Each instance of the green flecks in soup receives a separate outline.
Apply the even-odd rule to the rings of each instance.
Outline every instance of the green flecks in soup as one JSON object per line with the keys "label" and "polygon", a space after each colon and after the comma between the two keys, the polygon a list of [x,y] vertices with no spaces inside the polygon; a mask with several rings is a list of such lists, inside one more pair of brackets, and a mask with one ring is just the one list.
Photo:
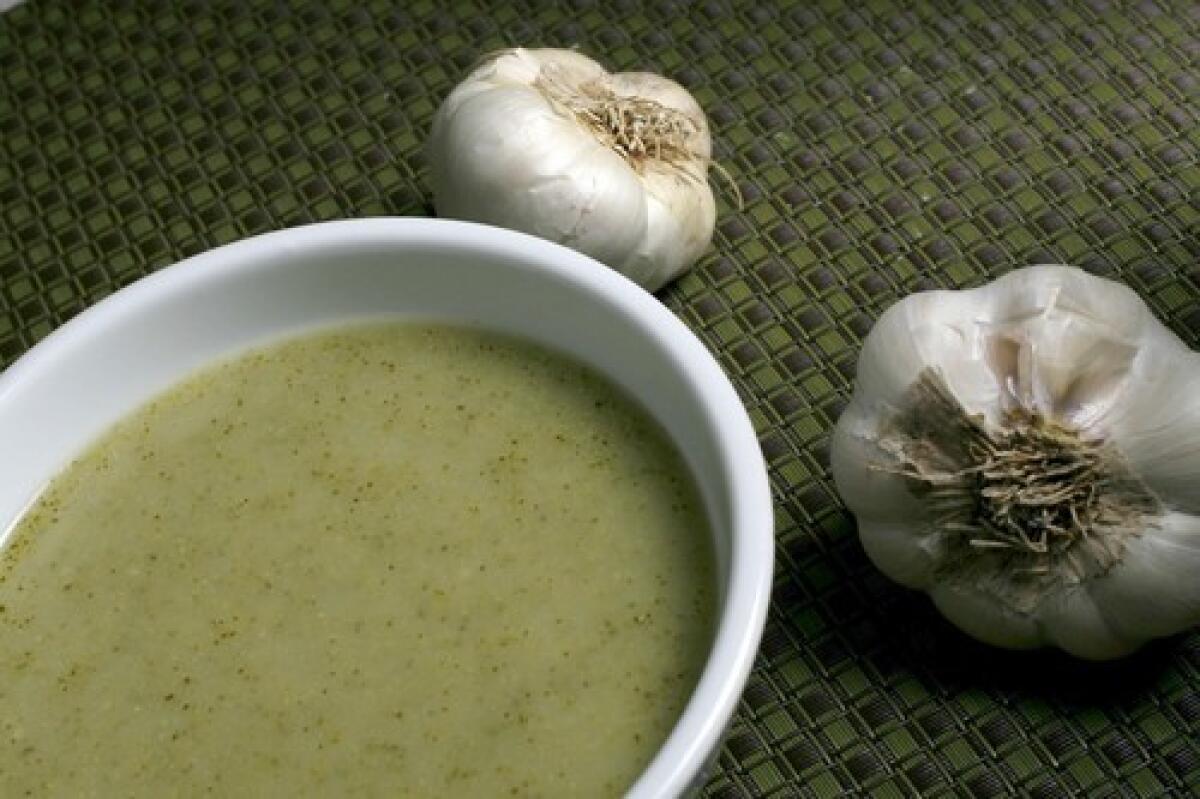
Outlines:
{"label": "green flecks in soup", "polygon": [[588,370],[537,347],[485,333],[446,327],[381,325],[322,333],[273,346],[201,372],[127,418],[53,481],[10,534],[0,567],[0,795],[490,795],[597,796],[618,794],[630,785],[664,740],[694,687],[710,644],[715,600],[708,527],[686,467],[655,424],[620,392]]}

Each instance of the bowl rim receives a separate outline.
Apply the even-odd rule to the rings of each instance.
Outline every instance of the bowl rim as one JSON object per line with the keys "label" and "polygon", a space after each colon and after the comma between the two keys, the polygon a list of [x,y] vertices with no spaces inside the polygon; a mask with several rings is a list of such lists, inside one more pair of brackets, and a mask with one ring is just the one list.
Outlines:
{"label": "bowl rim", "polygon": [[693,332],[658,299],[616,271],[577,251],[530,235],[483,224],[418,217],[379,217],[314,223],[260,234],[207,250],[160,269],[98,301],[52,331],[0,374],[0,400],[23,382],[54,368],[59,355],[121,316],[160,297],[222,279],[234,271],[252,268],[261,258],[313,248],[431,247],[497,256],[527,264],[575,286],[594,299],[612,305],[655,342],[690,379],[692,392],[705,411],[723,456],[731,522],[729,576],[712,644],[699,681],[671,732],[626,795],[635,799],[678,795],[699,786],[731,720],[750,673],[765,625],[773,577],[774,547],[773,505],[766,467],[749,415],[721,365]]}

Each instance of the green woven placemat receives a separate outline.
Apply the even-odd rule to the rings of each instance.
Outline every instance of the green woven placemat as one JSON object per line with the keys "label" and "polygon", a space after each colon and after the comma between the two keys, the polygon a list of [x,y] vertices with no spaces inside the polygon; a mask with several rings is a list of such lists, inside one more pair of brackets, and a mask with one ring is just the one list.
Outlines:
{"label": "green woven placemat", "polygon": [[883,308],[916,288],[975,286],[997,274],[1031,262],[1068,261],[1129,283],[1189,345],[1200,344],[1200,11],[1194,4],[1043,3],[894,7],[887,4],[679,2],[490,2],[378,1],[69,3],[32,1],[0,17],[0,362],[6,365],[57,325],[106,294],[183,256],[256,233],[321,219],[430,212],[421,147],[436,105],[478,55],[507,44],[577,46],[615,68],[651,69],[673,75],[693,90],[712,119],[718,156],[746,198],[741,211],[724,201],[713,250],[663,298],[719,356],[749,408],[769,463],[777,510],[778,566],[772,612],[759,658],[707,796],[1182,796],[1200,793],[1200,632],[1158,643],[1123,664],[1087,667],[1053,655],[1008,655],[976,646],[942,622],[923,599],[888,584],[867,562],[828,476],[828,434],[849,393],[859,342]]}

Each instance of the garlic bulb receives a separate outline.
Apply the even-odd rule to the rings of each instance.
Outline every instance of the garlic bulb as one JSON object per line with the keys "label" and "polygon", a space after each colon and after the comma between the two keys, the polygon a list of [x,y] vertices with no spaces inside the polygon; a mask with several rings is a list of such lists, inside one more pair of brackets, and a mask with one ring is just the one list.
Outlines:
{"label": "garlic bulb", "polygon": [[871,560],[894,581],[929,593],[938,609],[959,628],[988,643],[1012,649],[1054,645],[1082,658],[1105,659],[1127,654],[1151,638],[1174,634],[1200,621],[1200,357],[1156,319],[1131,289],[1070,267],[1038,266],[1016,271],[976,290],[924,292],[904,299],[882,315],[863,345],[853,399],[839,420],[832,443],[833,474],[842,497],[857,517],[860,537]]}
{"label": "garlic bulb", "polygon": [[648,73],[609,73],[589,58],[567,49],[514,49],[489,58],[453,90],[436,113],[427,149],[437,214],[512,228],[561,243],[601,260],[652,292],[692,266],[709,244],[715,221],[715,200],[706,178],[712,148],[706,117],[692,96],[676,82]]}

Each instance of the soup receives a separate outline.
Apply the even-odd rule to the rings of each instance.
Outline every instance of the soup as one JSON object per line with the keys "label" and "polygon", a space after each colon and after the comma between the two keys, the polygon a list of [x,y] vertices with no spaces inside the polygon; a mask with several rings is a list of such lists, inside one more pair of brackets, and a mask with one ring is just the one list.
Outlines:
{"label": "soup", "polygon": [[665,739],[698,680],[713,635],[715,577],[707,522],[689,473],[671,443],[642,410],[592,371],[533,345],[466,328],[383,324],[327,331],[279,343],[206,369],[129,415],[54,479],[9,533],[0,560],[0,795],[614,795],[626,790]]}

